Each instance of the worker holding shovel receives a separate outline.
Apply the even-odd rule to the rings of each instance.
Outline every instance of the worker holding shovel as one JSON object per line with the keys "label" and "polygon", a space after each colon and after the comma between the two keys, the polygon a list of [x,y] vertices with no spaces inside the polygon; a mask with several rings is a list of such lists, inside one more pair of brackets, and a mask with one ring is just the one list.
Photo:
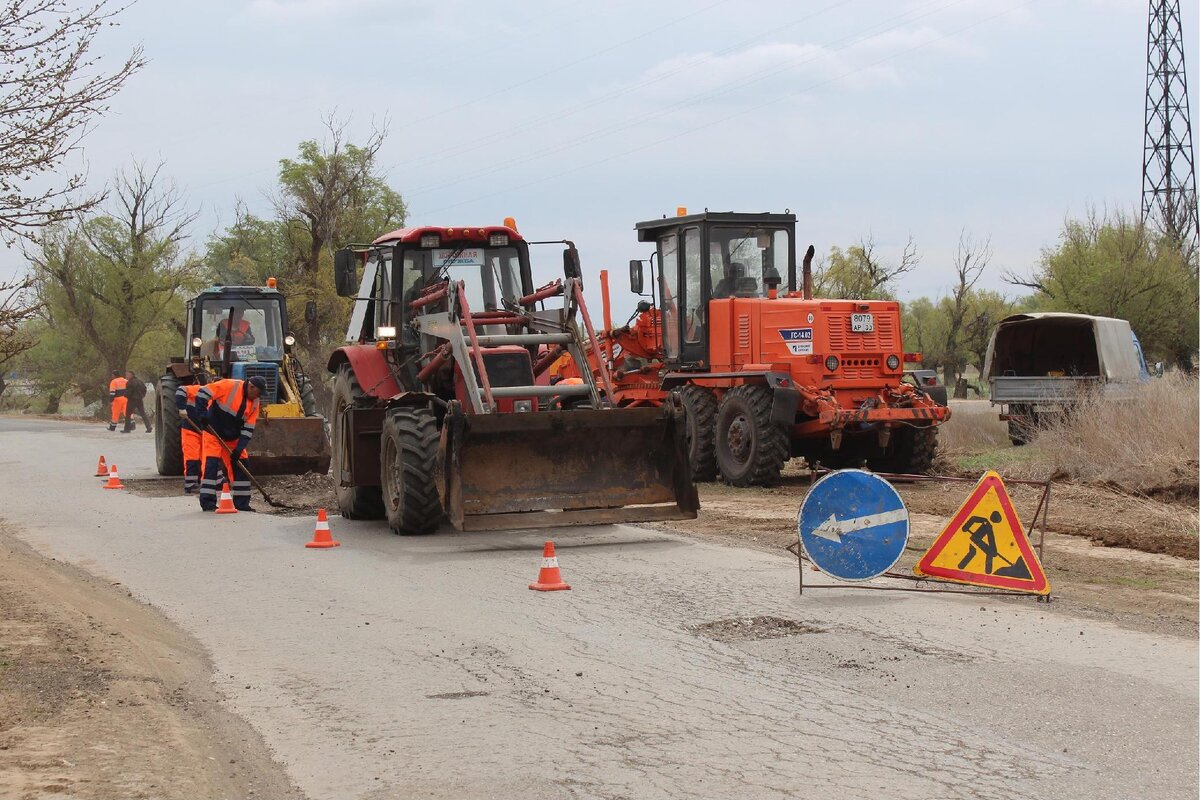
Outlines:
{"label": "worker holding shovel", "polygon": [[200,427],[203,464],[199,495],[202,511],[214,511],[217,506],[217,498],[223,482],[229,481],[234,507],[240,511],[250,511],[251,485],[249,475],[239,462],[245,457],[245,452],[253,435],[260,408],[259,398],[266,387],[265,379],[255,375],[248,380],[224,379],[209,383],[197,391],[195,401],[195,414]]}

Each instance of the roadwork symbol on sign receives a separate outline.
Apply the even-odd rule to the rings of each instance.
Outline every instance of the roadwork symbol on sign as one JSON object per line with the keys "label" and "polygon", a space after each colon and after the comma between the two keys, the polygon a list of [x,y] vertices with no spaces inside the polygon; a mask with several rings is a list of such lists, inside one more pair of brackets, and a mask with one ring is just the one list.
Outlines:
{"label": "roadwork symbol on sign", "polygon": [[798,532],[805,551],[814,564],[832,577],[846,581],[863,581],[879,576],[894,566],[906,546],[909,529],[909,514],[896,490],[884,479],[863,470],[851,469],[830,473],[816,482],[805,497],[798,516]]}
{"label": "roadwork symbol on sign", "polygon": [[1042,567],[1023,529],[1001,477],[995,471],[988,471],[914,568],[915,574],[966,584],[1046,595],[1050,593],[1050,586]]}

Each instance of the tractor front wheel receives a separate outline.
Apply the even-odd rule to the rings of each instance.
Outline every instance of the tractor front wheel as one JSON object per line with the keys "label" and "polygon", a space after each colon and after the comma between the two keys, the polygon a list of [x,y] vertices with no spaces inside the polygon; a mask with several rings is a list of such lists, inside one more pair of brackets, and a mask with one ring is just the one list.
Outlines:
{"label": "tractor front wheel", "polygon": [[168,373],[160,377],[155,403],[155,427],[156,465],[160,475],[169,476],[178,476],[183,474],[184,468],[180,430],[181,422],[175,403],[175,394],[180,382],[174,375]]}
{"label": "tractor front wheel", "polygon": [[311,417],[317,415],[317,405],[314,393],[313,384],[306,374],[302,372],[298,372],[296,377],[300,395],[300,402],[304,416]]}
{"label": "tractor front wheel", "polygon": [[686,438],[692,478],[693,482],[703,482],[715,480],[717,469],[715,432],[718,407],[717,399],[711,391],[698,385],[688,385],[679,390],[679,398],[686,411]]}
{"label": "tractor front wheel", "polygon": [[332,442],[333,483],[341,514],[348,519],[378,519],[385,516],[380,486],[342,485],[342,474],[351,472],[353,454],[349,434],[349,417],[346,412],[364,394],[349,364],[343,364],[336,374],[333,384]]}
{"label": "tractor front wheel", "polygon": [[784,428],[771,420],[773,393],[766,385],[741,385],[730,390],[723,397],[718,410],[716,428],[716,460],[722,476],[731,485],[741,487],[756,485],[768,486],[777,482],[782,468],[790,454],[789,436]]}
{"label": "tractor front wheel", "polygon": [[929,474],[933,468],[936,456],[938,431],[936,427],[917,428],[906,426],[901,426],[893,431],[890,453],[880,458],[868,459],[868,465],[873,471],[906,474]]}
{"label": "tractor front wheel", "polygon": [[381,437],[381,472],[384,507],[389,524],[394,533],[406,535],[430,533],[436,530],[444,515],[437,485],[439,434],[435,415],[426,408],[400,408],[390,412],[384,422]]}

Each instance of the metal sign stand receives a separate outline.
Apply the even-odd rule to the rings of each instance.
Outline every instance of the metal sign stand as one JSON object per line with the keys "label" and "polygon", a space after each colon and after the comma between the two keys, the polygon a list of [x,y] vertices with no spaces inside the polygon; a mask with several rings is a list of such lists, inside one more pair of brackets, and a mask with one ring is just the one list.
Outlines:
{"label": "metal sign stand", "polygon": [[[838,589],[962,594],[984,596],[1035,596],[1039,602],[1051,602],[1051,595],[1034,595],[1016,590],[1000,590],[961,588],[920,588],[930,584],[940,587],[946,586],[946,582],[889,571],[883,573],[880,577],[909,581],[916,586],[873,586],[860,583],[840,582],[832,584],[808,584],[808,589]],[[1050,480],[1041,481],[1013,479],[1004,481],[1006,485],[1040,486],[1043,490],[1028,530],[1037,530],[1039,535],[1036,547],[1039,561],[1044,564],[1044,543],[1048,522],[1051,487]],[[953,476],[937,476],[896,473],[873,473],[884,480],[904,483],[941,482],[977,483],[978,479]],[[799,594],[803,595],[805,589],[804,574],[805,556],[799,540],[785,548],[797,556],[799,579]],[[821,475],[837,471],[824,468],[818,463],[810,470],[810,488]]]}

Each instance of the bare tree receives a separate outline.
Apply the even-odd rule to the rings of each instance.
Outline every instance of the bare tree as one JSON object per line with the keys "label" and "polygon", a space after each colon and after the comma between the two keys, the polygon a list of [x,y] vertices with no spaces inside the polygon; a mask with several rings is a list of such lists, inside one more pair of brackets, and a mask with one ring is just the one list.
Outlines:
{"label": "bare tree", "polygon": [[6,385],[5,379],[6,365],[31,348],[37,341],[25,331],[27,324],[35,318],[41,305],[32,296],[33,280],[31,276],[23,279],[5,282],[0,282],[0,396],[3,395]]}
{"label": "bare tree", "polygon": [[845,299],[878,299],[891,296],[891,287],[898,278],[916,268],[920,260],[916,245],[911,236],[907,241],[898,262],[885,261],[877,251],[873,236],[869,235],[843,251],[837,247],[833,247],[827,259],[823,259],[815,273],[815,290],[818,296]]}
{"label": "bare tree", "polygon": [[945,351],[949,356],[943,366],[944,383],[959,395],[956,385],[961,361],[960,354],[960,335],[963,331],[968,313],[970,295],[990,262],[993,254],[989,238],[977,243],[965,230],[961,232],[954,260],[956,282],[950,295],[949,314],[946,336]]}
{"label": "bare tree", "polygon": [[50,181],[51,185],[37,189],[36,178],[53,174],[90,128],[93,120],[108,110],[107,102],[119,91],[129,77],[147,63],[139,46],[114,71],[105,71],[91,49],[98,32],[112,21],[126,6],[113,7],[105,0],[80,7],[64,0],[8,0],[0,6],[0,216],[0,237],[10,242],[18,236],[33,238],[38,230],[94,206],[102,196],[76,197],[86,177],[79,173]]}

